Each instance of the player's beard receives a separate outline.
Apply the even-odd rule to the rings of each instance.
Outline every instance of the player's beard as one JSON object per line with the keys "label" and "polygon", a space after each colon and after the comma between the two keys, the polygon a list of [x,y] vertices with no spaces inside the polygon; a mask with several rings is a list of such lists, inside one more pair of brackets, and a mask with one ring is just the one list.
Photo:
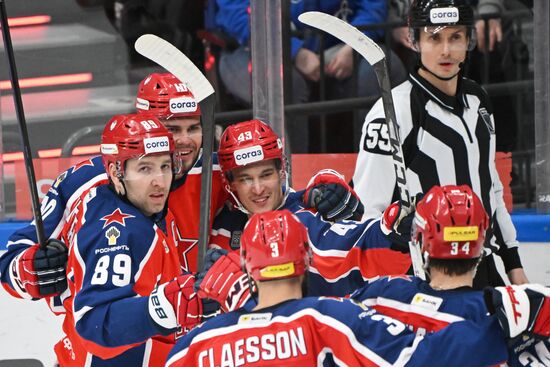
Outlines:
{"label": "player's beard", "polygon": [[195,144],[191,142],[191,143],[184,144],[180,144],[175,148],[180,151],[191,150],[191,151],[188,155],[182,156],[182,164],[183,172],[188,172],[194,165],[198,157],[200,148],[195,145]]}

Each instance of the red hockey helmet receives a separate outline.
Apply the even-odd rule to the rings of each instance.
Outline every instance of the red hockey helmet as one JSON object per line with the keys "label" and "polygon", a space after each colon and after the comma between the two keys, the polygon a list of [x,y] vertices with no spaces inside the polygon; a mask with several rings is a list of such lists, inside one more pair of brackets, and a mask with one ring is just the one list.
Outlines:
{"label": "red hockey helmet", "polygon": [[187,117],[200,117],[201,113],[200,106],[187,86],[173,75],[169,73],[152,73],[139,83],[136,105],[138,113],[152,114],[158,118]]}
{"label": "red hockey helmet", "polygon": [[156,117],[139,114],[129,114],[125,115],[117,115],[110,119],[103,131],[101,143],[101,152],[104,166],[107,172],[109,172],[109,164],[114,163],[117,170],[117,177],[122,178],[124,177],[125,162],[129,159],[142,157],[146,155],[163,154],[171,154],[173,161],[174,173],[179,172],[181,164],[178,163],[174,156],[174,151],[175,147],[172,135]]}
{"label": "red hockey helmet", "polygon": [[482,252],[485,239],[485,233],[489,224],[489,220],[482,203],[478,197],[468,185],[459,186],[449,185],[444,187],[436,186],[432,187],[424,197],[417,205],[412,231],[414,241],[422,244],[422,252],[427,252],[431,258],[444,259],[467,259],[480,257]]}
{"label": "red hockey helmet", "polygon": [[283,163],[283,155],[282,142],[275,132],[265,123],[259,120],[250,120],[228,126],[221,137],[218,152],[218,157],[222,171],[226,175],[233,169],[264,160],[279,159]]}
{"label": "red hockey helmet", "polygon": [[308,235],[304,225],[288,210],[266,212],[253,215],[245,226],[241,238],[241,260],[244,264],[247,271],[254,280],[262,281],[295,277],[302,275],[307,269],[311,260]]}

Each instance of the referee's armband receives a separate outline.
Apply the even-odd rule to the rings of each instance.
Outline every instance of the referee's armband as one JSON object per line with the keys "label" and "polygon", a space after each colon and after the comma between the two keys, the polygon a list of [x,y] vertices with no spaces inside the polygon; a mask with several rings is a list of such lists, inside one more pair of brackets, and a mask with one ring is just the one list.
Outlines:
{"label": "referee's armband", "polygon": [[388,127],[384,120],[385,119],[374,119],[376,120],[369,121],[366,126],[366,132],[364,136],[364,140],[362,146],[363,150],[374,154],[391,155],[392,153],[391,145],[389,137]]}

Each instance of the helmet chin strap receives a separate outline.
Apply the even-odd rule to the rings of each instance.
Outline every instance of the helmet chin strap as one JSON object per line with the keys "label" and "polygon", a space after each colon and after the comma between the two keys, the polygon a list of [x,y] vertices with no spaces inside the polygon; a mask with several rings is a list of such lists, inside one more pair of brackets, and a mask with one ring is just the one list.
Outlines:
{"label": "helmet chin strap", "polygon": [[436,74],[423,65],[422,61],[420,61],[420,68],[424,70],[433,76],[440,80],[444,81],[448,81],[453,79],[459,75],[463,70],[464,62],[460,62],[459,64],[459,68],[458,72],[453,75],[449,77],[442,77]]}

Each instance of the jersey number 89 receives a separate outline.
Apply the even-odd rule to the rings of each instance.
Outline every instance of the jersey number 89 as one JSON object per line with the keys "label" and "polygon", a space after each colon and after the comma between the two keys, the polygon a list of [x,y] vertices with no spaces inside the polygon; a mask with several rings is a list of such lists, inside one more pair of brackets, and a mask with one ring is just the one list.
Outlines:
{"label": "jersey number 89", "polygon": [[[131,275],[131,259],[129,255],[125,254],[118,254],[113,257],[112,266],[112,272],[111,281],[114,286],[121,287],[128,285],[130,283]],[[109,270],[111,261],[111,257],[108,255],[104,255],[98,260],[92,277],[91,284],[96,285],[105,285],[109,279],[110,272]]]}

